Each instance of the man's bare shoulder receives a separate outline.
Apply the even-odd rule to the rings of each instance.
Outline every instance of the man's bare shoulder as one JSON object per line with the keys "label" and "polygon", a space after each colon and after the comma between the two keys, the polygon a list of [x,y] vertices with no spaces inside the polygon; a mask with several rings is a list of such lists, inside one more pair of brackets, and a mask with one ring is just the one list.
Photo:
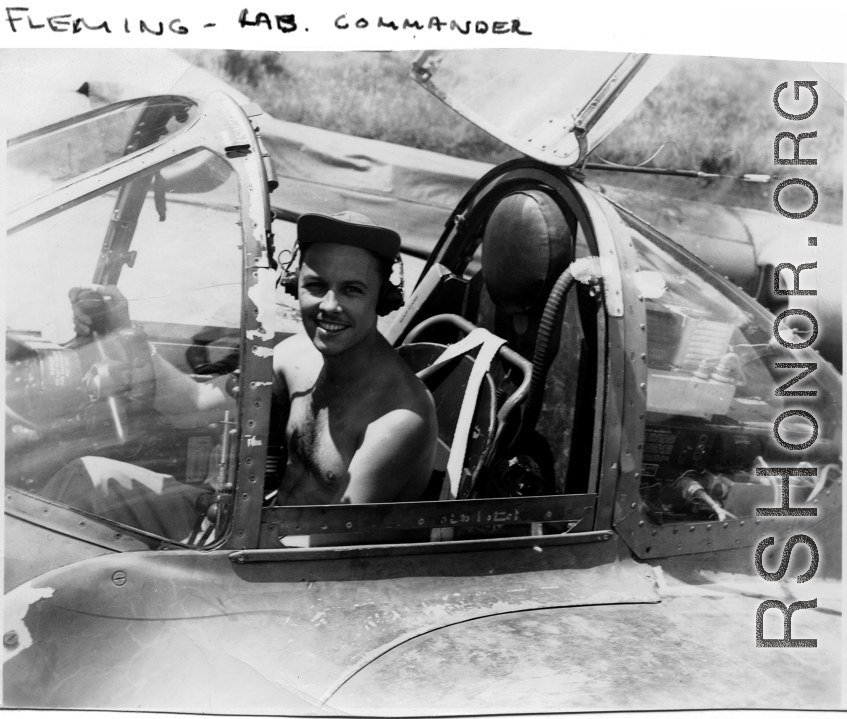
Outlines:
{"label": "man's bare shoulder", "polygon": [[290,336],[277,344],[274,349],[273,362],[275,373],[290,381],[301,375],[306,370],[322,363],[322,357],[307,335],[298,333]]}

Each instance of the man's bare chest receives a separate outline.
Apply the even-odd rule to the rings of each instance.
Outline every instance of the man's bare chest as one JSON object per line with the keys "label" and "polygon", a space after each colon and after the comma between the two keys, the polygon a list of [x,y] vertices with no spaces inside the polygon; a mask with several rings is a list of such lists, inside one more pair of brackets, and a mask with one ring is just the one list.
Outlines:
{"label": "man's bare chest", "polygon": [[344,407],[333,406],[317,401],[311,392],[292,398],[286,434],[291,461],[329,492],[339,489],[346,485],[349,467],[356,450],[361,443],[362,429],[353,413]]}

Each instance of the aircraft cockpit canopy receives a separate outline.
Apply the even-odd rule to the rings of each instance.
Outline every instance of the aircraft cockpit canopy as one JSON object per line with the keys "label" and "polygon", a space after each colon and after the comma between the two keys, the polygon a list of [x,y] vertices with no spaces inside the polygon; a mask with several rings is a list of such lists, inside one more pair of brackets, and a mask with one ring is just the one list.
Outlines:
{"label": "aircraft cockpit canopy", "polygon": [[8,144],[7,152],[8,192],[8,207],[12,208],[31,198],[44,194],[75,178],[109,164],[190,128],[198,117],[198,107],[192,99],[176,96],[159,96],[122,102],[13,138]]}

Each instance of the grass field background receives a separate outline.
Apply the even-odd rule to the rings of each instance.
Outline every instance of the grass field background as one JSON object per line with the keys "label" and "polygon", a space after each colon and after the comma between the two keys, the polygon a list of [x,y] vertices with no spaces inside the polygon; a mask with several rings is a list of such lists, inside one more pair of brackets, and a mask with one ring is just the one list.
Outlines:
{"label": "grass field background", "polygon": [[[633,113],[597,149],[590,160],[639,165],[659,151],[649,165],[732,175],[750,173],[771,175],[776,180],[796,175],[812,180],[822,199],[814,219],[841,222],[844,115],[844,100],[808,65],[786,61],[704,57],[684,58]],[[417,86],[409,75],[415,52],[288,52],[204,51],[196,61],[249,96],[277,118],[354,135],[416,147],[465,158],[497,163],[519,155],[464,119]],[[694,180],[603,172],[594,174],[598,181],[661,191],[693,198],[772,211],[773,183],[755,184],[731,180]],[[810,119],[796,123],[781,118],[773,107],[774,88],[782,81],[818,79],[819,108]],[[802,156],[818,158],[817,167],[773,166],[773,137],[780,131],[819,133],[816,138],[802,141]],[[791,87],[781,95],[786,109],[790,107]],[[843,88],[840,67],[834,74],[837,86]],[[787,157],[789,149],[785,143],[782,156]]]}

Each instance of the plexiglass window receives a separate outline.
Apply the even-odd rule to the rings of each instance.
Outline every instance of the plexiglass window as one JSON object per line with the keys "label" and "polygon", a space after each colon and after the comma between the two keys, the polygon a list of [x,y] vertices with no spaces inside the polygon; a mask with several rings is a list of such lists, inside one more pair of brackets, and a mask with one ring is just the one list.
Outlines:
{"label": "plexiglass window", "polygon": [[[792,477],[792,484],[805,497],[840,470],[840,400],[821,359],[811,352],[786,349],[774,338],[772,320],[739,302],[705,271],[668,243],[660,243],[632,226],[632,239],[639,265],[635,275],[638,293],[645,301],[647,344],[647,408],[642,470],[642,496],[653,519],[658,522],[750,516],[754,506],[772,506],[774,494],[761,488],[782,480],[756,475],[756,468],[810,466],[819,467],[817,476]],[[782,447],[774,437],[774,421],[790,408],[802,408],[815,416],[819,433],[814,443],[801,454]],[[780,423],[780,436],[789,444],[800,445],[812,438],[813,424],[801,415],[791,415]],[[818,362],[820,368],[791,389],[816,392],[816,396],[779,396],[775,390],[803,371],[776,367],[781,363]],[[803,327],[780,327],[782,339],[800,343]]]}
{"label": "plexiglass window", "polygon": [[[7,243],[6,432],[6,484],[90,515],[176,542],[207,545],[222,536],[225,507],[210,512],[231,480],[230,437],[235,430],[235,402],[226,391],[228,375],[237,368],[241,317],[242,263],[238,178],[225,160],[206,150],[149,173],[137,175],[120,185],[9,235]],[[91,321],[91,332],[77,337],[71,301],[76,301]],[[94,282],[107,288],[96,294],[86,288]]]}
{"label": "plexiglass window", "polygon": [[27,199],[41,195],[72,179],[188,129],[198,115],[196,104],[189,99],[175,96],[163,96],[119,103],[87,114],[10,140],[7,152],[7,207],[12,209]]}

